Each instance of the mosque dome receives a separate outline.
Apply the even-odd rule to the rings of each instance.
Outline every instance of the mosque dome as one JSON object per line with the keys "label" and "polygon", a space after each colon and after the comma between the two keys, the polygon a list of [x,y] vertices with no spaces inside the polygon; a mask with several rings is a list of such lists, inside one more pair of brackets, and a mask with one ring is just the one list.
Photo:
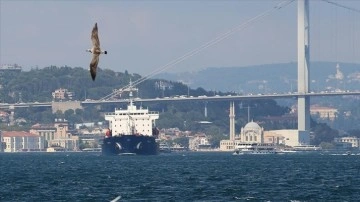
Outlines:
{"label": "mosque dome", "polygon": [[261,130],[261,127],[256,123],[252,121],[248,123],[247,123],[244,128],[244,131],[251,130]]}

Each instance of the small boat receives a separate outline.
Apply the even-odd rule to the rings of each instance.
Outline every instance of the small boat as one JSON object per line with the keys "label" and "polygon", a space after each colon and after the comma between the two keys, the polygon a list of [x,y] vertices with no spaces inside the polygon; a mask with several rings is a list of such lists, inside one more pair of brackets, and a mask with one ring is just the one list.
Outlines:
{"label": "small boat", "polygon": [[119,153],[119,155],[124,156],[132,156],[137,154],[135,153]]}

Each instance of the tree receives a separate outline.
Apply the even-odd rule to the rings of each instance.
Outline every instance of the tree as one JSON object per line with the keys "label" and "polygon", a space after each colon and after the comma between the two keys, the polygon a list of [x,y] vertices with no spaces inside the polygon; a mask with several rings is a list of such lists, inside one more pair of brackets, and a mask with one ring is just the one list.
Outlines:
{"label": "tree", "polygon": [[318,123],[313,127],[311,129],[314,135],[314,138],[310,140],[310,144],[314,145],[318,145],[323,142],[327,142],[329,143],[333,142],[334,138],[338,136],[338,131],[330,128],[329,126],[323,123]]}
{"label": "tree", "polygon": [[64,114],[65,119],[69,120],[69,117],[73,115],[74,115],[75,111],[73,109],[69,109],[65,111]]}
{"label": "tree", "polygon": [[187,137],[180,137],[176,139],[174,139],[174,143],[176,143],[183,146],[183,147],[188,148],[189,148],[189,138]]}

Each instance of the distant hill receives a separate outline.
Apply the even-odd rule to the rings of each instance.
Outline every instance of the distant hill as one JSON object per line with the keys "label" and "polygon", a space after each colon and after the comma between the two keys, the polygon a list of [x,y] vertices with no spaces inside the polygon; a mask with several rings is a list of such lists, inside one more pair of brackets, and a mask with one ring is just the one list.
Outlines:
{"label": "distant hill", "polygon": [[[223,91],[233,91],[239,93],[280,93],[293,91],[297,91],[297,63],[282,63],[280,64],[267,64],[254,66],[238,67],[210,67],[200,71],[196,72],[170,73],[163,73],[156,76],[158,78],[181,82],[189,84],[191,88],[201,87],[207,90]],[[339,63],[339,69],[336,68],[337,63],[333,62],[313,62],[310,66],[310,91],[329,91],[338,89],[343,90],[357,90],[360,83],[360,64],[346,63]]]}

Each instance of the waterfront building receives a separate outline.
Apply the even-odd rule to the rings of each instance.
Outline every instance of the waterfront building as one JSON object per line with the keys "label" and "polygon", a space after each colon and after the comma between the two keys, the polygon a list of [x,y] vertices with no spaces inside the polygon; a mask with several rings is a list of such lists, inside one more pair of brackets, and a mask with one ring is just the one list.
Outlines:
{"label": "waterfront building", "polygon": [[265,141],[267,142],[272,141],[276,144],[281,144],[285,146],[289,146],[294,147],[292,146],[309,145],[310,143],[309,141],[310,139],[307,134],[299,132],[298,130],[290,129],[283,129],[281,130],[273,130],[265,131]]}
{"label": "waterfront building", "polygon": [[39,124],[39,123],[32,126],[29,132],[32,134],[38,135],[44,138],[44,144],[45,148],[48,148],[50,146],[49,143],[50,142],[55,139],[56,128],[55,128],[53,124]]}
{"label": "waterfront building", "polygon": [[360,138],[354,137],[342,137],[340,138],[335,138],[334,141],[336,143],[350,144],[352,148],[360,148]]}
{"label": "waterfront building", "polygon": [[209,140],[205,134],[198,134],[193,137],[189,139],[189,150],[196,151],[206,151],[211,149],[211,143],[210,145]]}
{"label": "waterfront building", "polygon": [[0,152],[4,152],[4,149],[6,145],[5,146],[5,142],[3,142],[2,133],[2,131],[0,131]]}
{"label": "waterfront building", "polygon": [[236,140],[232,141],[234,140],[221,140],[220,143],[220,151],[229,151],[233,152],[235,149],[235,144],[239,143],[241,141]]}
{"label": "waterfront building", "polygon": [[4,152],[11,152],[32,151],[43,151],[44,149],[44,138],[38,135],[32,134],[28,132],[22,131],[2,131],[2,138],[5,143],[5,144]]}
{"label": "waterfront building", "polygon": [[50,141],[48,143],[50,147],[59,147],[63,148],[67,151],[78,151],[79,149],[79,138],[78,136],[74,136],[70,133],[69,132],[68,121],[64,119],[55,119],[54,128],[55,126],[56,131],[54,135],[54,139]]}

